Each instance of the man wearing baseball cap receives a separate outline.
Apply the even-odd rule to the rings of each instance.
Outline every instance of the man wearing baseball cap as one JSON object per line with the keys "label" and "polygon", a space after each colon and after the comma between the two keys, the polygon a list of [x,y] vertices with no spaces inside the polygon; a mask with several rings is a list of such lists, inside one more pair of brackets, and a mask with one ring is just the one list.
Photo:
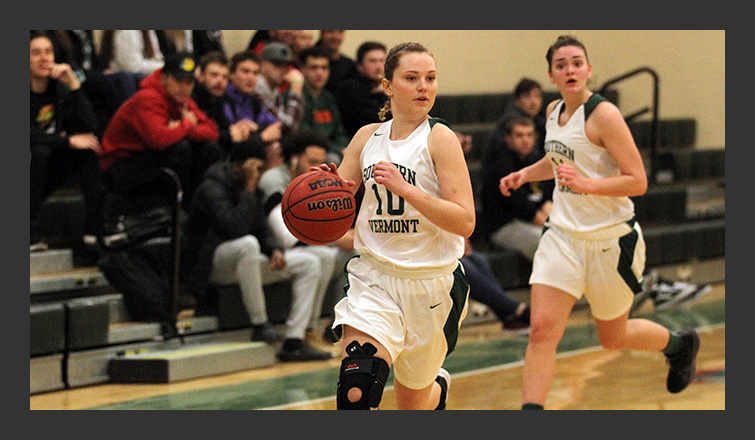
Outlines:
{"label": "man wearing baseball cap", "polygon": [[189,53],[179,52],[166,57],[164,67],[155,71],[140,83],[140,90],[122,105],[113,117],[104,133],[100,155],[105,184],[112,189],[123,192],[156,181],[163,167],[169,167],[178,174],[183,187],[185,204],[189,200],[204,171],[213,163],[222,159],[222,150],[217,142],[219,135],[216,123],[202,112],[191,97],[195,84],[195,60]]}
{"label": "man wearing baseball cap", "polygon": [[[260,71],[255,91],[268,109],[283,123],[283,137],[297,130],[303,114],[303,92],[304,78],[302,73],[293,66],[293,55],[290,47],[284,43],[273,41],[266,44],[260,55],[261,64]],[[283,92],[288,89],[288,99],[284,99]]]}

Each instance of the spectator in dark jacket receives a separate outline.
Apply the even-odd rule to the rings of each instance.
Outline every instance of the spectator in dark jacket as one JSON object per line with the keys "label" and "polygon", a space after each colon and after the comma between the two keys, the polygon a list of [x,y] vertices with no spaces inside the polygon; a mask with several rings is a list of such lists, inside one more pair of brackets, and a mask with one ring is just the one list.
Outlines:
{"label": "spectator in dark jacket", "polygon": [[81,88],[81,83],[69,64],[56,64],[52,40],[45,34],[32,31],[30,35],[30,148],[31,155],[30,168],[30,251],[47,249],[48,245],[43,239],[39,222],[39,212],[46,198],[72,176],[76,178],[85,198],[86,214],[84,237],[93,239],[100,233],[101,221],[101,194],[98,155],[100,143],[97,137],[97,120],[91,105]]}
{"label": "spectator in dark jacket", "polygon": [[531,119],[535,125],[535,131],[536,135],[535,144],[533,151],[541,157],[544,155],[545,127],[546,118],[545,113],[545,108],[543,105],[544,93],[540,83],[532,79],[526,78],[522,78],[517,84],[514,90],[514,99],[509,102],[504,110],[503,114],[497,122],[495,131],[492,133],[490,149],[501,148],[505,141],[505,130],[507,121],[515,117],[519,117],[523,116]]}
{"label": "spectator in dark jacket", "polygon": [[349,138],[353,137],[360,128],[367,124],[381,122],[379,116],[380,110],[389,99],[383,90],[381,83],[384,72],[384,67],[387,51],[386,46],[381,43],[369,41],[362,44],[357,51],[356,74],[340,79],[337,83],[327,86],[336,97],[346,133]]}
{"label": "spectator in dark jacket", "polygon": [[494,154],[490,150],[484,162],[481,198],[482,210],[479,223],[482,232],[493,245],[517,251],[528,260],[532,261],[542,232],[542,228],[550,212],[553,187],[545,182],[525,185],[515,191],[508,197],[503,196],[499,187],[502,178],[535,162],[542,157],[534,150],[536,137],[534,124],[530,118],[520,116],[508,119],[505,130],[505,141]]}
{"label": "spectator in dark jacket", "polygon": [[279,340],[281,336],[268,321],[263,285],[292,279],[292,297],[291,308],[286,324],[285,341],[278,357],[284,361],[326,360],[331,357],[330,353],[317,350],[304,341],[306,330],[314,310],[316,289],[320,274],[320,263],[317,256],[302,252],[295,248],[282,251],[267,225],[266,216],[258,186],[264,164],[265,153],[261,143],[243,143],[232,149],[229,160],[213,165],[208,171],[197,191],[189,210],[182,241],[182,282],[184,293],[192,293],[197,299],[199,313],[214,313],[206,306],[215,302],[207,288],[210,283],[221,285],[239,284],[243,300],[253,327],[252,340],[271,342]]}
{"label": "spectator in dark jacket", "polygon": [[192,95],[198,106],[218,125],[219,133],[219,143],[227,156],[235,145],[246,142],[261,143],[262,139],[257,130],[257,124],[250,119],[244,118],[232,123],[226,113],[225,105],[233,105],[229,96],[226,92],[229,83],[230,63],[227,57],[220,52],[214,51],[208,53],[200,59],[196,74],[198,83]]}
{"label": "spectator in dark jacket", "polygon": [[193,46],[193,53],[196,58],[200,59],[209,52],[218,52],[226,54],[221,30],[192,30]]}

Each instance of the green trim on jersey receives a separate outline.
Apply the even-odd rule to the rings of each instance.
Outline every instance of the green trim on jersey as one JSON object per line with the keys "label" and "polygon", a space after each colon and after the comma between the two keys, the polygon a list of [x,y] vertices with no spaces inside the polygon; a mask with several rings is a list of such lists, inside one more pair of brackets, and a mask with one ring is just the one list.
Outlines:
{"label": "green trim on jersey", "polygon": [[451,125],[445,120],[441,118],[435,117],[430,117],[429,122],[431,129],[433,128],[435,124],[440,123],[452,129]]}
{"label": "green trim on jersey", "polygon": [[636,246],[639,239],[639,233],[634,227],[635,221],[632,220],[627,223],[633,228],[630,233],[624,236],[619,239],[619,244],[621,252],[617,269],[620,275],[635,294],[639,293],[642,289],[637,278],[633,272],[632,267]]}
{"label": "green trim on jersey", "polygon": [[448,347],[447,356],[453,352],[457,343],[462,312],[467,303],[468,295],[470,289],[461,262],[454,272],[454,283],[449,294],[453,304],[444,328],[444,332]]}
{"label": "green trim on jersey", "polygon": [[604,96],[594,93],[588,100],[584,105],[585,107],[585,122],[589,116],[598,104],[608,101]]}

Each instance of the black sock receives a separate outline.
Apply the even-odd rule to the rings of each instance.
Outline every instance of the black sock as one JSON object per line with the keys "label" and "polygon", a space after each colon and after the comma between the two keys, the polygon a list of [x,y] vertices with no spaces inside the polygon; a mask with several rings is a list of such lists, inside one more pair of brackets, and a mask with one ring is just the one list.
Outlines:
{"label": "black sock", "polygon": [[527,403],[528,404],[523,404],[521,409],[524,410],[544,410],[544,407],[541,405],[537,404]]}
{"label": "black sock", "polygon": [[295,351],[301,348],[304,342],[300,339],[286,339],[283,346],[283,350],[288,351]]}

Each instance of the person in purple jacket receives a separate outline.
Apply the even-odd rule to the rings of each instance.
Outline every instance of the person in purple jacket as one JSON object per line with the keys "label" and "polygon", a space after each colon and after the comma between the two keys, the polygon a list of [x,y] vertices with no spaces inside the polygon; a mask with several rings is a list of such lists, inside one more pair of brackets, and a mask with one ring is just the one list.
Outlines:
{"label": "person in purple jacket", "polygon": [[229,83],[227,90],[228,99],[224,106],[225,115],[230,123],[234,124],[241,121],[248,121],[245,132],[248,137],[257,137],[265,145],[267,169],[276,167],[283,162],[280,149],[280,141],[282,137],[282,124],[274,114],[265,107],[257,97],[254,92],[260,72],[261,61],[253,51],[243,51],[232,56]]}

